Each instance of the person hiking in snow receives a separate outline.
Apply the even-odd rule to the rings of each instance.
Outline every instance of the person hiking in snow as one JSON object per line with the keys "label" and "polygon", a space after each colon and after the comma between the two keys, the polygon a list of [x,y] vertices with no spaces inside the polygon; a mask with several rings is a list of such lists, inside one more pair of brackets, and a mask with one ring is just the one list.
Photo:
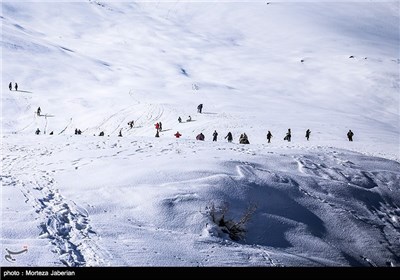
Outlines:
{"label": "person hiking in snow", "polygon": [[162,124],[163,123],[159,122],[159,131],[162,131]]}
{"label": "person hiking in snow", "polygon": [[15,91],[18,91],[18,85],[19,84],[15,83]]}
{"label": "person hiking in snow", "polygon": [[178,122],[181,123],[182,121],[181,117],[179,115],[178,120]]}
{"label": "person hiking in snow", "polygon": [[308,142],[309,140],[309,139],[311,131],[308,129],[307,130],[305,136],[307,140]]}
{"label": "person hiking in snow", "polygon": [[203,104],[199,104],[197,107],[197,112],[202,113]]}
{"label": "person hiking in snow", "polygon": [[41,109],[39,106],[37,110],[37,115],[40,116],[41,114]]}
{"label": "person hiking in snow", "polygon": [[348,139],[349,141],[353,141],[353,136],[354,134],[350,129],[347,134]]}
{"label": "person hiking in snow", "polygon": [[205,137],[204,134],[201,133],[196,136],[196,140],[204,141]]}
{"label": "person hiking in snow", "polygon": [[213,140],[211,141],[217,141],[218,132],[217,134],[216,129],[213,134]]}
{"label": "person hiking in snow", "polygon": [[12,82],[10,82],[9,85],[9,90],[12,91]]}
{"label": "person hiking in snow", "polygon": [[159,128],[159,123],[156,123],[155,126],[155,127],[158,132]]}
{"label": "person hiking in snow", "polygon": [[190,122],[192,120],[190,115],[189,114],[187,121],[188,122]]}
{"label": "person hiking in snow", "polygon": [[182,136],[179,132],[178,130],[174,135],[177,139],[178,138],[181,136]]}
{"label": "person hiking in snow", "polygon": [[267,137],[268,142],[269,144],[272,137],[273,137],[271,132],[269,131],[268,130]]}
{"label": "person hiking in snow", "polygon": [[229,140],[228,141],[228,142],[232,142],[233,138],[232,134],[233,133],[229,132],[228,133],[225,137],[225,139]]}
{"label": "person hiking in snow", "polygon": [[291,129],[289,128],[287,133],[285,137],[284,136],[284,140],[288,140],[286,141],[291,142]]}
{"label": "person hiking in snow", "polygon": [[99,136],[104,136],[104,131],[101,131],[99,134]]}
{"label": "person hiking in snow", "polygon": [[155,136],[155,137],[159,137],[159,131],[157,129]]}
{"label": "person hiking in snow", "polygon": [[40,133],[40,131],[38,127],[35,133],[37,135],[41,134]]}

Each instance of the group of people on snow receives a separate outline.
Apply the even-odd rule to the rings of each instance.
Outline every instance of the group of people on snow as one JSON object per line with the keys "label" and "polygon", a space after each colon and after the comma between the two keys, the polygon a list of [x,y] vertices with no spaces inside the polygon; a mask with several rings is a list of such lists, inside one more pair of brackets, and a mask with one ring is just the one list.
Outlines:
{"label": "group of people on snow", "polygon": [[[13,86],[11,81],[9,84],[9,90],[12,91]],[[16,82],[14,87],[15,89],[15,91],[18,91],[18,85]]]}

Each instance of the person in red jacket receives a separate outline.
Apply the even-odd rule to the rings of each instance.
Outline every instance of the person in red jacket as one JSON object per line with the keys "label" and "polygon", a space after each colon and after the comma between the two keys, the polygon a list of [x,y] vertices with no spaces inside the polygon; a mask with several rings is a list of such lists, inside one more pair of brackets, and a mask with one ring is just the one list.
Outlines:
{"label": "person in red jacket", "polygon": [[174,135],[177,139],[178,138],[181,136],[182,136],[179,132],[178,130]]}
{"label": "person in red jacket", "polygon": [[156,130],[158,131],[160,127],[158,121],[155,125]]}

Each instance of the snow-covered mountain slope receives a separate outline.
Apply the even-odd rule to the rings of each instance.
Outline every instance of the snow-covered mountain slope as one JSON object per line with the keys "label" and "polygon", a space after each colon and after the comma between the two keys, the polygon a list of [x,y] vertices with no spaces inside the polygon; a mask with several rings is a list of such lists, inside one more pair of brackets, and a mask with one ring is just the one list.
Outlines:
{"label": "snow-covered mountain slope", "polygon": [[[214,266],[305,266],[396,266],[400,265],[399,228],[400,211],[399,92],[399,3],[229,2],[94,2],[14,2],[1,3],[2,42],[2,169],[1,248],[17,251],[28,245],[28,252],[11,263],[2,258],[1,265],[129,266],[133,265]],[[243,240],[234,240],[211,220],[209,207],[223,207],[226,203],[226,219],[239,220],[249,206],[256,205]],[[249,137],[250,145],[237,145],[239,136],[244,131]],[[163,122],[160,138],[155,138],[154,122]],[[288,128],[292,129],[292,143],[282,141]],[[18,83],[19,91],[8,91],[8,82]],[[347,142],[346,132],[350,129],[355,133],[353,142]],[[204,142],[193,140],[200,131],[207,135]],[[225,134],[232,132],[235,143],[226,143]],[[268,129],[273,133],[272,144],[265,141]],[[312,131],[310,141],[303,138],[307,128]],[[217,142],[211,141],[214,129],[219,133]],[[197,113],[196,106],[204,103],[203,114]],[[75,128],[82,129],[82,136],[74,135]],[[178,130],[183,135],[179,140],[173,136]],[[99,131],[105,131],[106,137],[98,137]],[[126,123],[135,120],[132,130]],[[41,106],[41,117],[34,112]],[[33,135],[38,127],[42,135]],[[190,114],[193,121],[185,122]]]}

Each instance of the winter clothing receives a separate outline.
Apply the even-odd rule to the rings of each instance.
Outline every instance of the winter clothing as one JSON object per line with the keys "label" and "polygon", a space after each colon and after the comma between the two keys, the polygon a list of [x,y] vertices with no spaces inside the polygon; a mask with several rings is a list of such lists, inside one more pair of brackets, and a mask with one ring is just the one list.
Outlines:
{"label": "winter clothing", "polygon": [[197,111],[200,113],[202,113],[203,104],[199,104],[197,107]]}
{"label": "winter clothing", "polygon": [[311,131],[308,129],[307,129],[305,137],[307,138],[307,141],[309,141],[309,139]]}
{"label": "winter clothing", "polygon": [[354,134],[350,129],[347,134],[348,139],[349,141],[353,141],[353,138],[352,138]]}
{"label": "winter clothing", "polygon": [[196,136],[196,140],[204,141],[205,137],[204,134],[201,133]]}
{"label": "winter clothing", "polygon": [[272,137],[273,137],[271,132],[269,131],[268,130],[267,137],[268,142],[269,144]]}
{"label": "winter clothing", "polygon": [[217,134],[216,129],[213,134],[213,141],[217,141],[218,132]]}
{"label": "winter clothing", "polygon": [[177,138],[180,138],[178,137],[182,136],[178,131],[173,135]]}
{"label": "winter clothing", "polygon": [[225,139],[229,140],[228,141],[228,142],[232,142],[233,138],[232,134],[233,133],[229,132],[228,133],[225,137]]}

